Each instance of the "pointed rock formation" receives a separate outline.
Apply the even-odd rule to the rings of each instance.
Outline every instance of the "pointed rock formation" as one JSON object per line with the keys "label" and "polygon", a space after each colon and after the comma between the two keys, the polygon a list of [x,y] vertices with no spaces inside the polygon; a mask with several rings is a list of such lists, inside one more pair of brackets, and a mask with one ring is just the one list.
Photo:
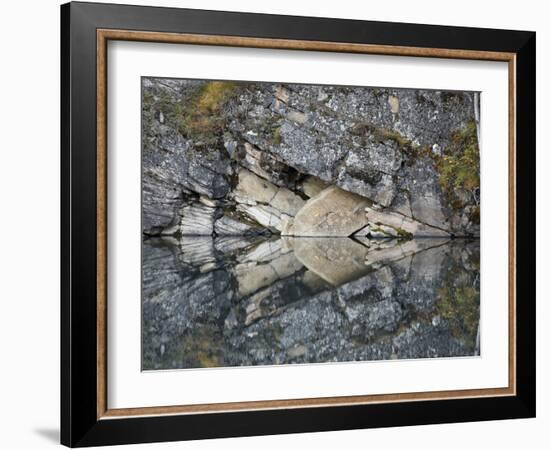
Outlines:
{"label": "pointed rock formation", "polygon": [[449,237],[450,235],[445,231],[418,221],[404,215],[377,207],[367,207],[365,211],[368,224],[365,228],[359,231],[356,235],[361,236],[382,237]]}

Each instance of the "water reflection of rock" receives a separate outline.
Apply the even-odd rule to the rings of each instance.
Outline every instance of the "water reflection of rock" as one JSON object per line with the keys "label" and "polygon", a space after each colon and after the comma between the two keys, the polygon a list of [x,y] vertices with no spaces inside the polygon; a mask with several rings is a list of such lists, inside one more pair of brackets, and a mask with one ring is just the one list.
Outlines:
{"label": "water reflection of rock", "polygon": [[395,240],[356,240],[340,238],[184,237],[177,243],[164,239],[147,240],[143,247],[143,369],[156,369],[298,363],[462,356],[478,355],[479,291],[479,241],[437,239]]}

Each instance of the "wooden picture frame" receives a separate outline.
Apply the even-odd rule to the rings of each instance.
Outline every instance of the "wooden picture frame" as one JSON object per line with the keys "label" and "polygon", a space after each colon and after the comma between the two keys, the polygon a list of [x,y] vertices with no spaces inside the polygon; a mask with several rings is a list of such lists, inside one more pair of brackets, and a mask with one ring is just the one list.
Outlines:
{"label": "wooden picture frame", "polygon": [[[535,415],[535,45],[535,33],[529,32],[359,21],[85,3],[76,2],[61,6],[61,143],[61,213],[61,443],[70,446],[84,446],[302,432],[530,417]],[[260,401],[120,409],[110,409],[107,404],[107,307],[106,298],[107,252],[106,191],[107,151],[106,83],[107,77],[107,44],[109,40],[173,43],[424,57],[475,59],[507,62],[509,70],[509,244],[509,383],[507,388]]]}

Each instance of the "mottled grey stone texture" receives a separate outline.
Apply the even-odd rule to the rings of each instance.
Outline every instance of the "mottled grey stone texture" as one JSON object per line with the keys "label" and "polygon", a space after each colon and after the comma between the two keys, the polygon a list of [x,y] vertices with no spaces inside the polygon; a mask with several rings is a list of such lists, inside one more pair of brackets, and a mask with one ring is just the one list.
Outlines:
{"label": "mottled grey stone texture", "polygon": [[472,356],[479,355],[479,220],[480,213],[478,121],[475,112],[480,97],[475,93],[401,89],[142,78],[142,351],[144,370],[343,361]]}
{"label": "mottled grey stone texture", "polygon": [[144,243],[143,256],[143,369],[158,369],[277,364],[468,356],[479,355],[479,241],[439,239],[393,240],[372,240],[361,243],[347,238],[241,238],[239,247],[227,246],[226,238],[188,237],[179,245],[158,237]]}
{"label": "mottled grey stone texture", "polygon": [[[309,198],[319,195],[323,189],[335,185],[345,192],[363,197],[365,201],[388,213],[400,213],[423,235],[479,236],[479,185],[471,182],[464,189],[464,175],[457,172],[453,179],[444,178],[446,168],[466,154],[465,130],[476,130],[475,103],[478,96],[469,92],[423,91],[418,90],[263,83],[237,83],[143,78],[143,183],[143,231],[146,235],[233,234],[254,224],[276,234],[284,232]],[[397,235],[400,231],[383,222],[378,224],[372,235]],[[364,220],[360,220],[356,229],[345,228],[322,231],[327,236],[358,233]],[[342,216],[355,214],[336,202],[331,209]],[[190,226],[190,219],[197,220],[197,227]],[[267,194],[262,196],[262,183]]]}

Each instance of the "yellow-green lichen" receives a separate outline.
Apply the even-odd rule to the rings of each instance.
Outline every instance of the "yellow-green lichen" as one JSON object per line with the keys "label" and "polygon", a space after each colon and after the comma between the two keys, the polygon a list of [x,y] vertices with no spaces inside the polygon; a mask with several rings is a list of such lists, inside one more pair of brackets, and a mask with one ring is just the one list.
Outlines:
{"label": "yellow-green lichen", "polygon": [[222,349],[223,337],[215,325],[207,324],[198,324],[191,332],[186,333],[179,338],[179,341],[174,341],[174,345],[167,346],[166,351],[160,358],[160,362],[163,367],[167,367],[173,364],[177,367],[217,367],[223,365],[223,354]]}
{"label": "yellow-green lichen", "polygon": [[153,92],[147,91],[143,92],[142,105],[145,135],[149,134],[153,116],[162,117],[164,122],[176,129],[183,135],[194,140],[196,146],[219,143],[228,118],[221,108],[237,93],[238,83],[226,81],[213,81],[201,84],[191,93],[186,94],[181,98],[176,98],[163,89],[158,89]]}
{"label": "yellow-green lichen", "polygon": [[273,129],[273,131],[272,140],[275,145],[280,145],[282,141],[281,130],[280,126]]}
{"label": "yellow-green lichen", "polygon": [[225,122],[225,118],[219,113],[222,107],[235,93],[237,84],[233,82],[223,81],[211,81],[200,86],[181,112],[177,122],[178,129],[183,135],[200,140],[209,140],[218,135],[223,129]]}
{"label": "yellow-green lichen", "polygon": [[387,128],[376,126],[367,122],[357,122],[351,129],[351,133],[360,136],[370,136],[379,142],[392,141],[402,148],[406,148],[411,147],[411,141],[398,132]]}
{"label": "yellow-green lichen", "polygon": [[464,193],[468,197],[473,198],[480,184],[479,167],[479,150],[476,125],[472,120],[461,130],[453,134],[450,145],[443,155],[436,158],[436,168],[439,173],[439,184],[444,193],[448,196],[449,202],[456,210],[465,206]]}
{"label": "yellow-green lichen", "polygon": [[397,227],[395,229],[399,237],[406,239],[411,239],[413,238],[413,234],[404,230],[404,229]]}

